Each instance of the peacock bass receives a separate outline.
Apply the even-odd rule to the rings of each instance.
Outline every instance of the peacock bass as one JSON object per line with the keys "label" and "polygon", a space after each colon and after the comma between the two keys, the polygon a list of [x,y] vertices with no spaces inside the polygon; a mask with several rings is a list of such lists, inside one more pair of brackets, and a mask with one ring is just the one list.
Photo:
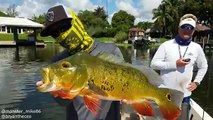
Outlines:
{"label": "peacock bass", "polygon": [[179,108],[181,104],[183,96],[183,93],[178,91],[165,88],[161,88],[157,87],[162,83],[159,83],[160,79],[159,75],[151,69],[147,67],[143,66],[134,66],[125,62],[114,56],[106,54],[101,54],[97,56],[92,56],[86,53],[81,52],[69,57],[58,62],[41,69],[41,73],[43,77],[42,81],[43,83],[37,88],[41,92],[49,92],[55,96],[58,96],[64,99],[72,99],[78,96],[82,96],[85,102],[86,107],[95,114],[97,114],[97,109],[101,109],[99,99],[111,100],[116,101],[121,101],[130,104],[136,111],[142,115],[153,116],[154,114],[153,107],[149,100],[154,100],[158,106],[163,116],[167,120],[175,120],[180,114],[180,110]]}

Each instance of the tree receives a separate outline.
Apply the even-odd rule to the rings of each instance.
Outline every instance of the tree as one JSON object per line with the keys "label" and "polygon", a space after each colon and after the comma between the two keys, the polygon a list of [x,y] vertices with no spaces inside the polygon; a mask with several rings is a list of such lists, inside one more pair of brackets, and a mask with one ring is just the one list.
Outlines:
{"label": "tree", "polygon": [[200,15],[199,14],[200,8],[200,4],[203,4],[199,1],[201,0],[186,0],[188,1],[184,3],[183,6],[183,11],[181,11],[180,16],[183,16],[185,14],[190,13],[195,15],[196,16]]}
{"label": "tree", "polygon": [[213,2],[210,2],[206,0],[204,0],[203,4],[201,4],[201,8],[202,8],[199,14],[198,19],[206,25],[213,27]]}
{"label": "tree", "polygon": [[172,19],[166,7],[166,4],[163,3],[163,0],[162,3],[157,7],[159,8],[153,9],[153,19],[157,19],[155,21],[155,25],[162,27],[162,31],[164,33],[162,33],[164,37],[166,34],[166,29],[167,25],[166,27],[167,24],[166,24],[168,20],[168,19]]}
{"label": "tree", "polygon": [[32,21],[42,24],[46,23],[45,22],[46,13],[41,14],[43,15],[35,16],[35,15],[32,17]]}
{"label": "tree", "polygon": [[140,28],[144,30],[145,30],[151,27],[152,25],[153,27],[153,23],[151,22],[140,22],[135,26]]}
{"label": "tree", "polygon": [[14,4],[12,5],[10,5],[8,9],[7,7],[7,12],[6,10],[7,15],[13,17],[18,16],[18,12],[16,11],[16,7],[18,7]]}
{"label": "tree", "polygon": [[84,11],[80,11],[78,15],[79,19],[81,20],[84,25],[86,30],[87,30],[88,34],[95,37],[105,37],[106,35],[106,29],[107,29],[109,25],[107,19],[107,15],[106,15],[104,10],[103,7],[98,7],[98,8],[94,10],[94,12],[86,10]]}
{"label": "tree", "polygon": [[0,16],[5,17],[10,17],[8,15],[3,12],[0,11]]}
{"label": "tree", "polygon": [[107,16],[105,11],[103,7],[99,7],[98,5],[97,9],[93,10],[95,11],[93,12],[95,16],[102,19],[103,20],[107,20],[107,17],[109,16]]}
{"label": "tree", "polygon": [[113,15],[112,20],[112,27],[117,29],[117,31],[122,31],[127,33],[129,29],[129,28],[133,27],[135,18],[133,15],[127,13],[126,11],[121,10],[119,11]]}
{"label": "tree", "polygon": [[213,25],[213,3],[207,0],[188,0],[183,6],[183,14],[187,13],[191,13],[195,15],[198,19],[198,22],[206,25],[211,26]]}
{"label": "tree", "polygon": [[[163,0],[159,6],[158,7],[158,8],[153,9],[153,19],[155,19],[155,25],[158,26],[162,27],[163,36],[168,35],[166,34],[170,34],[175,35],[176,34],[176,30],[177,26],[178,26],[179,20],[180,15],[178,14],[181,12],[178,12],[182,9],[181,5],[183,4],[183,1],[181,0]],[[177,20],[178,22],[176,22]]]}
{"label": "tree", "polygon": [[86,11],[80,11],[78,14],[78,16],[81,21],[84,25],[85,29],[89,29],[90,25],[91,27],[92,21],[95,17],[92,11],[84,10]]}

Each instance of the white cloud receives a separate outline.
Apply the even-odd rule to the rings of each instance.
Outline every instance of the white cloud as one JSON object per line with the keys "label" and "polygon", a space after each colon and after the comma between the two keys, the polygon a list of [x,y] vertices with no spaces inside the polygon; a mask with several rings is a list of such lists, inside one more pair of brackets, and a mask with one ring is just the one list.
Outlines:
{"label": "white cloud", "polygon": [[153,21],[152,18],[153,16],[152,11],[153,9],[158,7],[161,3],[162,0],[143,0],[139,3],[143,6],[143,10],[142,8],[140,12],[141,16],[141,19],[144,21]]}
{"label": "white cloud", "polygon": [[6,11],[9,6],[9,4],[7,3],[1,3],[0,6],[1,9],[0,9],[2,12],[6,12]]}
{"label": "white cloud", "polygon": [[97,9],[97,5],[95,5],[91,2],[89,1],[91,0],[64,0],[64,2],[66,6],[67,7],[71,8],[76,14],[80,11],[78,10],[90,10],[93,11],[96,7]]}
{"label": "white cloud", "polygon": [[153,21],[152,18],[153,14],[152,16],[152,11],[153,9],[158,7],[162,0],[142,0],[138,1],[134,0],[116,0],[116,5],[119,11],[120,10],[124,10],[128,12],[130,14],[134,15],[136,19],[135,20],[135,24],[136,24],[141,21]]}
{"label": "white cloud", "polygon": [[117,0],[115,3],[118,9],[118,10],[122,10],[126,11],[130,14],[134,15],[135,17],[139,16],[139,13],[136,7],[134,7],[133,2],[132,0]]}
{"label": "white cloud", "polygon": [[59,0],[24,0],[22,4],[17,6],[17,8],[16,9],[19,14],[19,18],[20,17],[32,18],[34,15],[37,16],[47,12],[47,10],[51,7],[57,5],[62,4],[64,3],[56,2]]}
{"label": "white cloud", "polygon": [[[76,14],[81,10],[94,10],[101,2],[104,3],[103,0],[97,0],[96,3],[92,3],[91,0],[8,0],[6,1],[0,0],[1,2],[0,7],[0,11],[6,11],[9,6],[13,4],[14,4],[18,5],[16,9],[19,14],[19,17],[24,17],[31,18],[35,15],[37,16],[42,14],[46,12],[50,7],[61,4],[72,9]],[[141,21],[152,21],[152,9],[157,8],[159,4],[160,4],[162,0],[115,0],[108,0],[108,3],[114,2],[117,8],[110,8],[111,7],[110,3],[108,6],[109,9],[118,9],[112,13],[109,13],[109,21],[111,21],[111,18],[114,13],[120,10],[124,10],[131,14],[135,16],[135,23],[137,23]]]}

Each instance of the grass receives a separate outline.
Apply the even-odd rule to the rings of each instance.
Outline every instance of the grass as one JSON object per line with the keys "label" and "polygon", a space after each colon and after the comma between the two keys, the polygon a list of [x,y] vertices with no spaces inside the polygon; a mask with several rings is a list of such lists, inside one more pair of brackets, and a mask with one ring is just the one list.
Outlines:
{"label": "grass", "polygon": [[110,42],[115,41],[115,38],[111,37],[102,37],[100,38],[95,38],[93,39],[99,41],[104,42]]}
{"label": "grass", "polygon": [[[13,33],[7,34],[2,34],[4,33],[0,34],[0,41],[12,41],[14,40],[13,35]],[[115,40],[115,38],[111,37],[102,37],[100,38],[95,38],[93,39],[99,41],[104,42],[114,42]],[[39,35],[38,34],[37,38],[39,41],[50,42],[55,42],[54,38],[50,37],[42,37]],[[151,44],[150,47],[157,47],[162,43],[168,40],[169,39],[163,38],[153,38],[156,39],[160,39],[160,43]],[[26,34],[18,34],[18,39],[21,40],[26,40],[28,39],[28,35]],[[116,45],[121,46],[128,47],[126,46],[131,46],[131,44],[125,43],[118,43]]]}
{"label": "grass", "polygon": [[[6,34],[2,33],[0,35],[0,41],[13,41],[14,39],[13,33]],[[39,40],[47,42],[52,42],[55,40],[51,37],[41,37],[39,34],[37,37],[38,41]],[[26,34],[18,34],[18,39],[21,40],[27,40],[28,39],[28,35]]]}
{"label": "grass", "polygon": [[155,39],[159,39],[160,41],[160,43],[157,43],[149,45],[149,47],[153,48],[158,47],[164,42],[168,40],[169,39],[163,38],[152,38]]}
{"label": "grass", "polygon": [[116,43],[117,46],[127,47],[132,45],[133,44],[123,43]]}

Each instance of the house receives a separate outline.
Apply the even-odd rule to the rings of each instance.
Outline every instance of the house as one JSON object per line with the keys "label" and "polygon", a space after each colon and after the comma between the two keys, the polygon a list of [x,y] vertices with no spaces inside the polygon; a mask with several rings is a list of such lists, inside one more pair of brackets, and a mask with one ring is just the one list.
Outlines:
{"label": "house", "polygon": [[143,30],[139,28],[131,28],[129,29],[128,38],[128,43],[132,43],[132,41],[140,39],[142,39],[142,38],[144,35],[144,30]]}
{"label": "house", "polygon": [[14,33],[14,30],[16,30],[19,35],[19,33],[23,34],[21,33],[27,32],[27,30],[32,29],[30,30],[40,29],[44,27],[43,25],[32,21],[26,18],[22,18],[10,17],[0,17],[0,33]]}
{"label": "house", "polygon": [[31,32],[28,36],[28,38],[27,40],[29,40],[26,42],[30,43],[28,42],[29,41],[31,41],[31,43],[35,44],[36,40],[37,40],[36,36],[37,34],[37,30],[41,30],[44,26],[43,25],[32,21],[26,18],[7,17],[0,17],[0,33],[13,33],[15,43],[19,43],[18,36],[18,34],[24,33],[26,30],[30,30]]}

